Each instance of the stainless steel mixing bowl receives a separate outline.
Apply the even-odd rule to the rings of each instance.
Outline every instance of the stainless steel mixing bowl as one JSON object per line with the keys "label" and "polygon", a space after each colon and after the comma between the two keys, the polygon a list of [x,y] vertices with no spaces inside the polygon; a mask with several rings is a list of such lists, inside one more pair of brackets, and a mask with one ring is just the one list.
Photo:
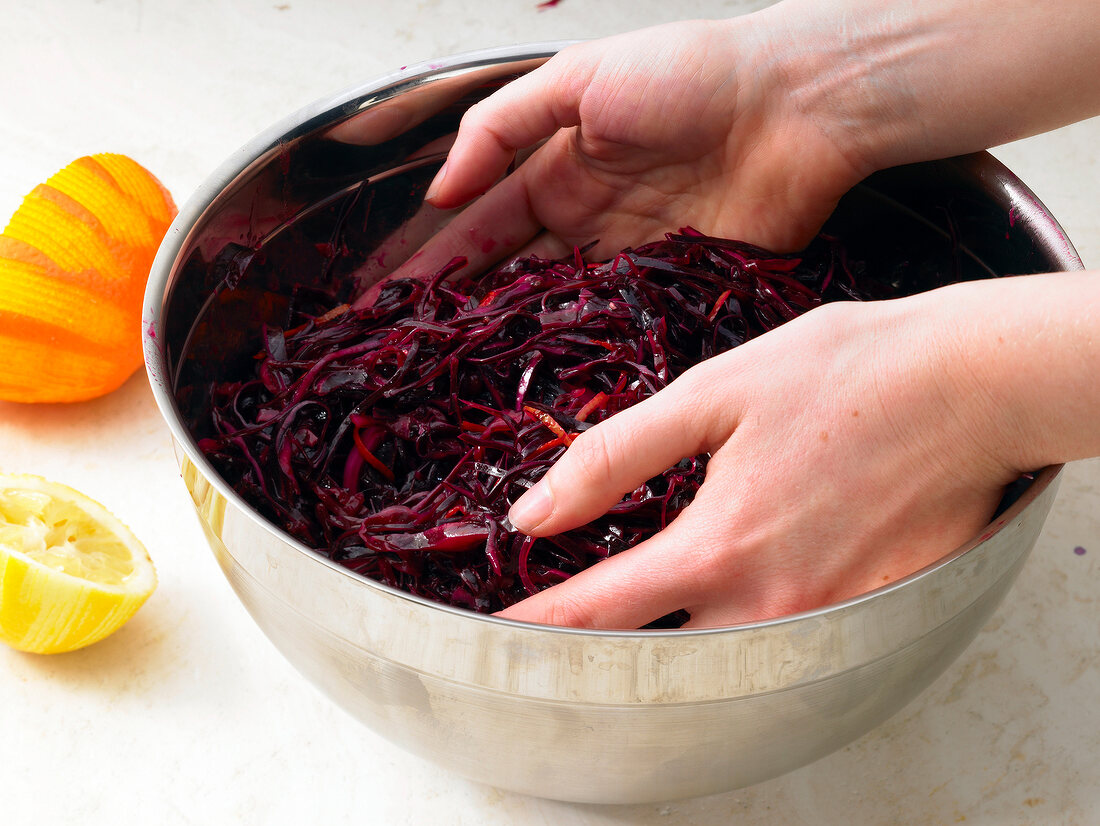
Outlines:
{"label": "stainless steel mixing bowl", "polygon": [[[157,257],[147,292],[144,342],[149,375],[207,537],[229,582],[269,639],[300,671],[359,720],[395,743],[473,779],[532,795],[591,802],[645,802],[716,793],[771,778],[827,754],[867,732],[917,695],[965,648],[1008,591],[1039,533],[1055,493],[1058,468],[1042,469],[981,535],[925,570],[857,599],[773,621],[705,631],[596,632],[522,624],[432,604],[357,576],[305,548],[257,515],[217,474],[197,449],[189,423],[204,399],[174,394],[182,374],[212,376],[255,343],[261,321],[293,290],[325,270],[322,250],[302,240],[338,230],[366,266],[386,254],[394,261],[437,226],[439,216],[422,206],[422,195],[466,107],[557,50],[547,45],[477,53],[405,70],[320,102],[259,136],[226,162],[185,205]],[[949,267],[959,277],[1080,268],[1080,260],[1053,218],[1020,181],[986,153],[879,173],[842,201],[828,229],[845,237],[853,255],[887,278],[908,271],[912,289]]]}

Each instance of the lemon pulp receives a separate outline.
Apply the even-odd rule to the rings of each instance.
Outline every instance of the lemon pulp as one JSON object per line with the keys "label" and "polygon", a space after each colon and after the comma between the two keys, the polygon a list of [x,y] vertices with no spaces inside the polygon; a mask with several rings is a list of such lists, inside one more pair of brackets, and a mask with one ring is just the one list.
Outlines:
{"label": "lemon pulp", "polygon": [[101,505],[73,489],[35,476],[0,476],[0,640],[21,650],[52,654],[89,645],[115,631],[143,604],[156,586],[156,575],[146,550],[130,530]]}

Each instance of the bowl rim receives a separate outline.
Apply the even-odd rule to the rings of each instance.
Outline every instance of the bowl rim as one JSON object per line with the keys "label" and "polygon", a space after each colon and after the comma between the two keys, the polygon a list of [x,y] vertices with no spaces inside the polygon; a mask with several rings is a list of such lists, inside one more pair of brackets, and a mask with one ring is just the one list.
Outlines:
{"label": "bowl rim", "polygon": [[[908,575],[854,597],[775,618],[708,628],[643,630],[575,628],[508,619],[429,600],[356,573],[303,544],[257,513],[212,467],[182,422],[166,379],[169,371],[165,350],[158,337],[169,284],[176,272],[179,257],[217,197],[272,151],[318,129],[331,127],[336,119],[346,118],[421,84],[499,62],[547,59],[576,40],[538,42],[476,50],[410,65],[368,81],[352,85],[317,100],[280,119],[237,149],[204,179],[180,209],[154,259],[144,297],[141,332],[146,372],[157,405],[178,449],[214,489],[241,514],[297,552],[366,587],[434,611],[442,611],[468,621],[565,635],[651,641],[750,632],[842,615],[863,604],[878,601],[940,571],[1010,525],[1023,510],[1057,480],[1064,465],[1052,465],[1034,472],[1034,479],[1013,504],[996,516],[980,533],[928,565]],[[1053,215],[1019,178],[987,151],[943,160],[976,163],[1027,206],[1026,211],[1037,232],[1063,254],[1068,269],[1083,269],[1080,257]]]}

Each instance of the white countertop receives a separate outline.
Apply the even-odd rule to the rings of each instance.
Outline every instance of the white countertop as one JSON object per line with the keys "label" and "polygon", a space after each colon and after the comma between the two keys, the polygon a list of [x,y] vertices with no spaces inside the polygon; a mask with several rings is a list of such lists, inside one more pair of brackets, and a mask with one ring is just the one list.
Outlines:
{"label": "white countertop", "polygon": [[[143,373],[117,392],[88,404],[37,407],[0,403],[0,471],[37,473],[83,490],[106,504],[141,536],[158,566],[160,588],[132,621],[113,637],[82,651],[48,658],[0,648],[0,823],[485,824],[657,824],[1100,823],[1100,460],[1071,465],[1043,534],[1009,598],[974,643],[931,688],[891,720],[847,748],[787,776],[730,794],[660,805],[600,808],[531,799],[471,783],[408,754],[374,735],[324,698],[283,660],[245,613],[206,546]],[[129,154],[157,174],[181,203],[224,158],[259,131],[316,98],[422,60],[493,45],[599,36],[673,18],[726,16],[764,4],[731,0],[569,0],[540,11],[535,0],[300,1],[0,0],[0,225],[34,185],[80,155],[109,150]],[[1100,266],[1100,118],[994,151],[1050,206],[1089,265]]]}

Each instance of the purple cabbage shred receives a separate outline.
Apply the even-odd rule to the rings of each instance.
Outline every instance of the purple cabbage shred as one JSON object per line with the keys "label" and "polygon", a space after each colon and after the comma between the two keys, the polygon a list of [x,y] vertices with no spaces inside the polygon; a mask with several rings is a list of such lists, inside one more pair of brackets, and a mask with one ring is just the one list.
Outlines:
{"label": "purple cabbage shred", "polygon": [[[355,311],[343,306],[317,317],[299,313],[286,328],[266,328],[252,374],[209,386],[212,403],[201,450],[244,498],[292,536],[352,571],[427,599],[481,612],[501,610],[659,532],[685,508],[704,479],[706,456],[688,457],[632,492],[600,519],[555,537],[533,539],[514,530],[505,518],[510,505],[546,471],[578,433],[661,389],[689,367],[762,333],[828,300],[879,298],[883,287],[853,273],[837,241],[819,238],[826,251],[812,262],[685,229],[601,263],[586,262],[579,251],[567,260],[522,259],[480,276],[464,275],[460,258],[429,279],[391,280],[371,307]],[[672,616],[663,625],[682,623],[684,616]]]}

